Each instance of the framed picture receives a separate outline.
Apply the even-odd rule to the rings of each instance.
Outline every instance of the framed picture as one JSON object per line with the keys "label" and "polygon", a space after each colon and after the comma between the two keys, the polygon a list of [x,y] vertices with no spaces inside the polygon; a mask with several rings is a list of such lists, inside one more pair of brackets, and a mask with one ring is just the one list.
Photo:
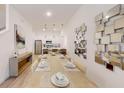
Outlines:
{"label": "framed picture", "polygon": [[20,26],[16,24],[14,24],[15,37],[16,43],[16,47],[17,49],[21,49],[25,48],[25,36],[23,32],[23,28]]}
{"label": "framed picture", "polygon": [[78,27],[74,29],[75,33],[75,43],[74,41],[75,47],[75,51],[74,49],[75,54],[79,56],[83,56],[84,59],[88,58],[86,56],[86,48],[87,42],[85,38],[86,30],[86,25],[84,23]]}
{"label": "framed picture", "polygon": [[0,33],[2,33],[8,30],[8,17],[9,19],[8,12],[8,5],[2,4],[0,4]]}

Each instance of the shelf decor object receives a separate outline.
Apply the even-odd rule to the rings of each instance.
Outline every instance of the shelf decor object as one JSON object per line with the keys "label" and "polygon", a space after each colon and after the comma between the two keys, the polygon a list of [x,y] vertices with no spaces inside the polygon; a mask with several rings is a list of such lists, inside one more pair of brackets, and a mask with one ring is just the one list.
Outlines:
{"label": "shelf decor object", "polygon": [[85,34],[86,36],[86,32],[87,28],[85,24],[83,23],[82,25],[76,28],[75,29],[75,42],[74,40],[75,48],[75,54],[79,56],[83,56],[84,60],[85,59],[87,58],[86,53],[86,48],[87,42]]}
{"label": "shelf decor object", "polygon": [[101,13],[97,15],[96,14],[95,21],[96,26],[95,39],[96,48],[95,57],[95,62],[100,64],[104,65],[106,69],[108,69],[112,71],[114,71],[114,66],[118,67],[123,70],[124,70],[124,43],[123,45],[124,41],[124,5],[119,4],[114,7],[108,10],[106,14],[104,15],[103,11],[101,15]]}

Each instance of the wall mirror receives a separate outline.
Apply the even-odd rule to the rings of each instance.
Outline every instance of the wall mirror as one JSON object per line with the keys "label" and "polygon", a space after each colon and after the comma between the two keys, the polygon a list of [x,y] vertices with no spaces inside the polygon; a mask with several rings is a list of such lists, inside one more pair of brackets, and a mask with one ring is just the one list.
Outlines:
{"label": "wall mirror", "polygon": [[0,32],[1,32],[6,29],[6,5],[4,4],[0,4]]}
{"label": "wall mirror", "polygon": [[[96,27],[96,33],[95,35],[96,45],[95,62],[98,63],[102,64],[103,65],[108,69],[112,71],[113,71],[113,67],[115,66],[120,67],[123,71],[124,69],[124,29],[123,31],[124,27],[124,5],[119,4],[115,6],[110,9],[105,13],[103,11],[103,18],[100,14],[96,15],[95,19]],[[102,58],[106,57],[105,58],[105,59]],[[102,34],[99,34],[100,33]]]}

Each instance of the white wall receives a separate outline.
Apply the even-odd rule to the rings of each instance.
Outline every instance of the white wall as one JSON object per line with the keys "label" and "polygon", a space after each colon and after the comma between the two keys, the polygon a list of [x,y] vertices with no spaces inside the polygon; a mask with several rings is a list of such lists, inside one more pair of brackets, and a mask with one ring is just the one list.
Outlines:
{"label": "white wall", "polygon": [[9,18],[9,23],[8,28],[5,33],[0,33],[0,84],[9,77],[9,58],[12,52],[15,48],[14,43],[14,24],[18,24],[22,26],[24,30],[26,37],[26,49],[30,51],[32,51],[32,49],[33,43],[29,40],[32,40],[33,42],[32,34],[33,36],[32,32],[32,28],[30,24],[11,6],[13,5],[9,5],[8,7],[8,11],[7,15],[8,14],[7,16],[9,17],[8,20]]}
{"label": "white wall", "polygon": [[26,20],[14,7],[12,11],[13,13],[13,18],[14,16],[12,23],[13,21],[12,26],[13,28],[13,24],[17,24],[17,25],[21,26],[22,30],[23,35],[24,33],[25,38],[25,42],[26,44],[24,49],[19,49],[19,51],[17,52],[21,53],[27,51],[33,51],[34,47],[33,49],[34,43],[34,34],[32,30],[32,25],[26,21]]}
{"label": "white wall", "polygon": [[[116,5],[104,5],[100,4],[102,5],[82,5],[82,6],[75,14],[70,20],[67,26],[66,27],[66,31],[68,36],[67,38],[67,42],[69,53],[72,57],[72,58],[79,59],[86,67],[87,71],[86,73],[88,78],[95,82],[99,87],[124,87],[124,81],[123,79],[124,75],[124,71],[116,67],[115,66],[115,71],[112,71],[114,72],[108,70],[103,66],[96,63],[95,62],[95,45],[94,41],[95,27],[95,19],[94,19],[97,14],[103,11],[105,13],[106,11]],[[83,23],[85,23],[87,26],[87,32],[86,36],[87,40],[87,60],[85,60],[82,58],[77,57],[74,53],[74,28],[75,28],[81,25]]]}

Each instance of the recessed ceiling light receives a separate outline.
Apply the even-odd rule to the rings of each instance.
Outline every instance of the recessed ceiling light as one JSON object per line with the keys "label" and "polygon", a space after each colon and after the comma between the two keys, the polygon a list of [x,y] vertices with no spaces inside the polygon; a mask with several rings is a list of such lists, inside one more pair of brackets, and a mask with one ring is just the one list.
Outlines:
{"label": "recessed ceiling light", "polygon": [[43,28],[43,32],[44,31],[47,29]]}
{"label": "recessed ceiling light", "polygon": [[48,11],[49,12],[46,12],[47,17],[48,16],[51,16],[52,14],[52,13]]}
{"label": "recessed ceiling light", "polygon": [[56,28],[52,29],[55,31],[56,31]]}

